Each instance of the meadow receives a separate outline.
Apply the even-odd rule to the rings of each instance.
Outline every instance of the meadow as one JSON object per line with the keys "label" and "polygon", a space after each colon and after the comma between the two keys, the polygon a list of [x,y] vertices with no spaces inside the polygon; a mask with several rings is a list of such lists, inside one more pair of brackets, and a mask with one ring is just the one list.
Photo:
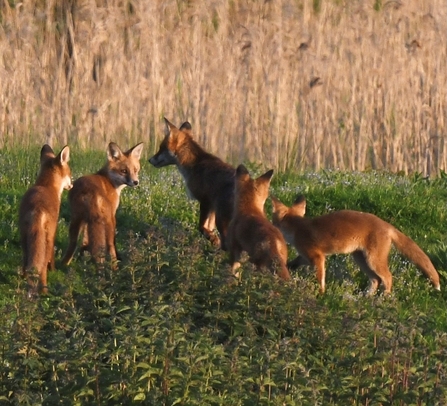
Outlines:
{"label": "meadow", "polygon": [[[395,225],[411,237],[426,251],[441,274],[442,292],[436,292],[417,269],[393,250],[390,257],[390,268],[394,276],[393,294],[365,297],[367,279],[347,256],[333,256],[328,260],[327,293],[320,296],[314,272],[306,267],[293,273],[293,281],[285,283],[267,274],[256,273],[248,262],[243,263],[241,280],[237,283],[230,276],[226,254],[215,249],[196,231],[198,203],[187,199],[182,179],[175,168],[154,169],[147,161],[149,154],[144,153],[139,187],[124,190],[118,215],[117,243],[123,257],[117,272],[107,268],[100,274],[86,257],[77,257],[69,267],[49,274],[50,295],[33,301],[26,298],[26,286],[20,275],[21,251],[18,243],[17,210],[21,195],[34,180],[38,166],[39,147],[29,149],[2,150],[0,154],[0,268],[0,404],[40,405],[126,404],[183,405],[443,405],[447,399],[447,322],[445,318],[447,261],[447,176],[442,172],[436,177],[406,176],[377,171],[357,172],[325,171],[296,173],[280,171],[274,175],[271,192],[290,205],[298,192],[307,195],[309,216],[345,208],[372,212]],[[71,163],[74,178],[98,169],[105,160],[105,151],[78,152],[73,149]],[[56,256],[59,260],[66,247],[69,214],[64,193],[56,246]],[[252,164],[249,169],[257,176],[267,169]],[[270,218],[271,206],[268,201],[266,209]]]}
{"label": "meadow", "polygon": [[[29,2],[10,0],[0,4],[0,405],[123,405],[127,404],[168,405],[446,405],[447,401],[447,322],[446,318],[447,234],[447,151],[445,143],[447,108],[447,3],[443,0],[396,1],[366,0],[208,0],[125,0],[41,0]],[[272,193],[289,205],[300,192],[308,198],[308,217],[346,208],[374,213],[411,236],[430,257],[441,276],[441,292],[436,292],[413,265],[392,250],[389,266],[394,276],[393,294],[365,297],[367,279],[347,256],[333,256],[327,262],[327,293],[320,296],[314,272],[306,267],[294,273],[290,284],[257,272],[245,261],[240,282],[230,277],[226,254],[213,248],[197,231],[197,203],[187,199],[182,180],[175,168],[154,169],[146,160],[158,149],[164,115],[176,125],[189,119],[198,143],[234,165],[244,162],[256,176],[274,167]],[[105,160],[105,148],[111,140],[126,148],[141,141],[145,142],[139,187],[123,191],[118,213],[117,244],[123,258],[117,271],[98,272],[87,257],[76,257],[72,264],[49,274],[50,295],[33,300],[26,299],[26,286],[20,274],[21,255],[16,217],[21,196],[36,178],[41,144],[49,143],[57,150],[69,143],[73,178],[98,170]],[[59,260],[66,248],[69,212],[64,192],[55,250]],[[265,210],[272,215],[269,200]]]}

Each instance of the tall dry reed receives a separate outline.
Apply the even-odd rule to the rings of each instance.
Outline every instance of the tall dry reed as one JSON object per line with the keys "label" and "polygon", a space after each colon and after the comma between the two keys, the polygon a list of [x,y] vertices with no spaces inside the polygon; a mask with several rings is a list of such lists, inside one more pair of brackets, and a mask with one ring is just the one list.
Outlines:
{"label": "tall dry reed", "polygon": [[146,150],[155,150],[163,130],[163,115],[177,123],[189,119],[198,140],[207,149],[235,163],[250,160],[281,169],[328,168],[352,169],[383,168],[394,171],[431,173],[447,168],[446,125],[447,105],[447,2],[443,0],[376,1],[318,0],[239,1],[235,0],[154,0],[148,1],[126,0],[42,0],[34,2],[5,1],[1,3],[0,48],[0,144],[6,146],[48,142],[60,145],[67,143],[79,148],[103,148],[110,139],[128,147],[141,140],[149,144]]}

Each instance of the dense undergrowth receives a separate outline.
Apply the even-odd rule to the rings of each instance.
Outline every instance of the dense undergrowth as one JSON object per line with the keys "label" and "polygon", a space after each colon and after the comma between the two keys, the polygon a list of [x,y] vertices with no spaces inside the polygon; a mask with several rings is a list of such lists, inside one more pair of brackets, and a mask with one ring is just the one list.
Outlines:
{"label": "dense undergrowth", "polygon": [[[230,279],[226,255],[213,249],[197,230],[197,203],[187,200],[181,178],[174,168],[155,169],[143,161],[139,187],[123,191],[118,217],[117,243],[123,257],[117,272],[107,269],[99,275],[87,258],[77,257],[68,269],[60,269],[49,276],[50,295],[33,301],[26,299],[24,282],[19,276],[21,253],[18,243],[17,210],[21,195],[34,179],[38,163],[38,149],[24,152],[4,151],[0,153],[0,293],[0,404],[41,405],[101,404],[194,405],[441,405],[447,403],[447,333],[445,279],[447,268],[447,178],[442,173],[435,179],[402,176],[386,173],[342,173],[335,171],[299,174],[276,174],[271,191],[289,205],[299,192],[308,198],[308,215],[313,216],[332,210],[346,208],[372,212],[392,223],[414,239],[427,252],[442,275],[442,292],[436,292],[414,267],[393,250],[389,265],[394,276],[394,293],[390,296],[364,297],[367,280],[346,255],[328,259],[328,293],[319,296],[314,271],[305,268],[294,274],[293,283],[284,283],[268,275],[255,273],[250,263],[244,263],[241,281]],[[73,150],[71,163],[74,178],[98,169],[106,157],[103,153],[91,153],[78,156]],[[69,215],[64,194],[56,248],[59,259],[66,247]],[[255,175],[268,168],[251,167]]]}

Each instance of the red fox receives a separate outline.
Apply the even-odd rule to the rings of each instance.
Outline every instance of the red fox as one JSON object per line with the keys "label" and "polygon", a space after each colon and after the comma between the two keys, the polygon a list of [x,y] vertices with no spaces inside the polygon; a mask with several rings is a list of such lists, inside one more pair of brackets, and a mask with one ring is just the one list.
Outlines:
{"label": "red fox", "polygon": [[439,275],[428,257],[415,242],[390,224],[372,214],[348,210],[341,210],[313,218],[305,218],[306,200],[300,195],[290,209],[273,196],[273,224],[279,228],[287,241],[295,247],[300,256],[289,263],[289,267],[297,267],[301,265],[310,265],[315,266],[321,294],[325,291],[325,256],[332,254],[346,254],[351,253],[355,261],[368,277],[370,282],[368,294],[374,294],[382,282],[385,293],[390,293],[392,286],[392,276],[388,267],[388,256],[392,243],[404,255],[408,257],[426,276],[437,290],[441,289]]}
{"label": "red fox", "polygon": [[139,143],[124,153],[116,143],[111,142],[107,149],[107,163],[97,173],[81,177],[74,182],[73,187],[68,196],[71,210],[71,220],[69,228],[69,245],[62,261],[64,265],[68,265],[72,259],[80,233],[83,232],[83,241],[80,251],[88,250],[97,264],[104,263],[105,254],[109,254],[114,267],[117,259],[117,254],[115,242],[116,218],[116,212],[119,205],[121,191],[126,186],[134,187],[139,184],[138,175],[140,168],[140,160],[143,144]]}
{"label": "red fox", "polygon": [[236,171],[234,214],[228,229],[228,243],[230,262],[233,274],[237,275],[236,271],[240,266],[239,260],[242,252],[247,251],[251,262],[259,269],[268,268],[272,273],[276,270],[279,277],[285,280],[290,280],[290,275],[286,265],[287,257],[287,248],[286,243],[280,231],[269,222],[264,211],[264,205],[269,193],[270,181],[274,170],[269,171],[255,180],[251,178],[247,169],[243,165],[239,165]]}
{"label": "red fox", "polygon": [[[54,246],[60,207],[62,190],[72,188],[71,173],[68,163],[70,151],[66,145],[56,157],[50,145],[44,145],[41,150],[40,157],[40,170],[35,183],[23,196],[19,210],[19,224],[21,244],[23,252],[23,273],[28,281],[30,295],[36,294],[39,290],[44,294],[48,293],[47,282],[47,269],[55,270]],[[38,277],[37,281],[33,272],[37,272]]]}
{"label": "red fox", "polygon": [[[216,246],[220,245],[222,249],[226,251],[226,236],[228,225],[231,219],[233,206],[235,169],[217,157],[205,151],[192,137],[191,126],[189,122],[183,123],[180,128],[176,127],[165,118],[167,129],[166,135],[160,146],[159,151],[148,160],[156,169],[169,165],[176,165],[184,179],[188,196],[199,201],[200,207],[199,230],[205,236]],[[213,233],[216,225],[220,238]]]}

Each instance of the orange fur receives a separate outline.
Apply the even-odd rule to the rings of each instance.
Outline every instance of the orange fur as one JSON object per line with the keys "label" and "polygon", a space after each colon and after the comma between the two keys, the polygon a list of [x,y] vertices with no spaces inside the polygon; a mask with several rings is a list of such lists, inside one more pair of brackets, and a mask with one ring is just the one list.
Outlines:
{"label": "orange fur", "polygon": [[[226,249],[226,237],[228,225],[231,219],[233,206],[235,169],[217,157],[207,152],[192,138],[191,125],[187,122],[183,123],[180,128],[176,127],[166,119],[167,133],[160,146],[159,151],[148,161],[157,168],[169,165],[176,165],[184,179],[188,196],[193,199],[198,200],[200,205],[199,231],[209,239],[213,245],[220,245],[222,249]],[[216,226],[221,239],[213,233]]]}
{"label": "orange fur", "polygon": [[124,153],[115,143],[111,142],[107,149],[107,163],[97,173],[81,177],[74,182],[73,187],[68,196],[71,210],[71,220],[69,230],[69,244],[62,262],[67,265],[72,261],[79,236],[83,232],[83,240],[81,251],[88,250],[96,263],[103,263],[107,253],[114,264],[117,259],[117,254],[115,241],[116,219],[116,211],[119,205],[121,191],[125,186],[136,187],[139,183],[138,175],[140,168],[140,158],[143,146],[141,142]]}
{"label": "orange fur", "polygon": [[251,262],[259,269],[266,268],[272,272],[277,271],[279,277],[285,280],[289,280],[290,276],[286,266],[287,256],[287,248],[285,240],[279,231],[268,220],[264,212],[264,203],[268,196],[270,181],[273,174],[273,169],[256,179],[252,179],[244,166],[240,165],[236,171],[236,179],[234,213],[228,232],[228,238],[230,262],[234,274],[240,265],[239,260],[242,252],[247,251]]}
{"label": "orange fur", "polygon": [[325,256],[332,254],[346,254],[351,253],[354,259],[370,280],[369,294],[374,294],[381,283],[385,292],[390,294],[392,287],[392,277],[388,265],[388,255],[392,244],[418,267],[438,290],[440,289],[439,275],[428,257],[415,242],[391,225],[383,220],[372,214],[348,210],[339,211],[313,218],[304,218],[306,203],[305,199],[301,195],[290,209],[273,196],[273,224],[281,230],[287,241],[295,247],[300,255],[288,265],[292,267],[309,264],[315,267],[321,292],[325,292]]}
{"label": "orange fur", "polygon": [[[47,269],[55,270],[54,247],[62,193],[63,189],[70,189],[72,186],[70,169],[68,165],[70,148],[66,145],[56,157],[50,145],[44,145],[41,150],[40,163],[40,171],[34,185],[26,192],[21,201],[19,212],[19,224],[21,243],[23,254],[23,262],[22,267],[23,273],[27,278],[31,296],[40,290],[43,294],[47,294]],[[38,282],[34,276],[33,272],[37,272]]]}

